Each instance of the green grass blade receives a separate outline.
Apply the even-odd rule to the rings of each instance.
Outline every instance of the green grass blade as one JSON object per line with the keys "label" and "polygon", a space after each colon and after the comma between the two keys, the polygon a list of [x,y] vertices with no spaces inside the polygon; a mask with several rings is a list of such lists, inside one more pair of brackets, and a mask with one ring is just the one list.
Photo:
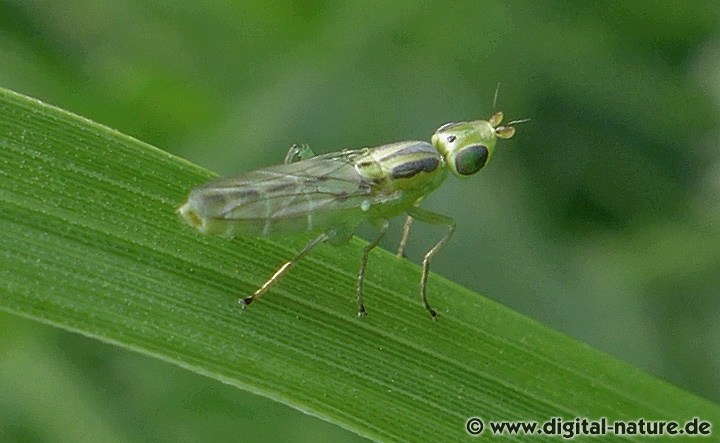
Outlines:
{"label": "green grass blade", "polygon": [[[384,251],[373,252],[367,274],[366,301],[368,316],[360,321],[355,314],[354,287],[362,244],[359,240],[345,247],[321,246],[262,299],[243,312],[237,305],[237,297],[252,293],[280,264],[299,250],[307,238],[231,240],[202,236],[179,221],[174,211],[190,188],[212,176],[209,172],[108,128],[8,91],[0,90],[0,309],[135,350],[277,400],[374,439],[388,441],[454,441],[465,437],[466,418],[544,420],[555,416],[624,419],[646,418],[684,420],[697,416],[720,424],[719,407],[592,349],[436,275],[431,276],[428,289],[441,317],[434,323],[420,304],[418,293],[419,267]],[[555,437],[536,436],[538,442]]]}

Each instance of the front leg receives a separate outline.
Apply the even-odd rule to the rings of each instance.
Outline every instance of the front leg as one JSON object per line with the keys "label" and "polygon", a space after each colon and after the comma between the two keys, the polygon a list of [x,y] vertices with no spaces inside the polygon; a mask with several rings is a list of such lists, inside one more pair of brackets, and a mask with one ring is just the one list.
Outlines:
{"label": "front leg", "polygon": [[455,229],[455,223],[453,219],[444,215],[431,212],[415,206],[410,208],[407,212],[410,217],[428,223],[438,225],[444,225],[448,227],[448,233],[439,241],[425,254],[422,265],[422,272],[420,285],[421,295],[424,306],[434,320],[437,315],[436,311],[431,308],[427,299],[427,292],[426,288],[429,271],[430,261],[433,257],[450,239]]}

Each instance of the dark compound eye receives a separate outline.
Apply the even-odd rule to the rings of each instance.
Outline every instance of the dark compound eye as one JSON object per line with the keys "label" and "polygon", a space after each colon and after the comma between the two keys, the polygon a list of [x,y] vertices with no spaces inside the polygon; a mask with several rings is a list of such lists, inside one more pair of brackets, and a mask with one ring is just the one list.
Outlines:
{"label": "dark compound eye", "polygon": [[456,140],[456,136],[452,135],[451,135],[447,137],[447,141],[448,143],[452,143]]}
{"label": "dark compound eye", "polygon": [[488,158],[489,153],[487,147],[482,145],[475,145],[466,148],[457,153],[455,157],[455,168],[460,175],[470,175],[475,173],[481,169],[485,164]]}

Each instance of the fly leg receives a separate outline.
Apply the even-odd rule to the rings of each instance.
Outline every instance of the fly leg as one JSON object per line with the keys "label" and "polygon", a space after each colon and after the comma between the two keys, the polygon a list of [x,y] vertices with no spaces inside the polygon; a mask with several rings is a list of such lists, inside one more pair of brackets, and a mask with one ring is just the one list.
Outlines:
{"label": "fly leg", "polygon": [[412,216],[408,215],[403,225],[402,234],[397,253],[396,255],[401,258],[406,258],[405,251],[406,244],[408,239],[411,225],[413,220]]}
{"label": "fly leg", "polygon": [[455,223],[452,218],[425,210],[418,207],[411,207],[407,212],[410,217],[427,223],[439,225],[444,225],[448,227],[448,231],[446,235],[437,242],[424,256],[422,264],[422,272],[420,286],[422,301],[425,308],[434,320],[437,315],[436,311],[429,305],[427,298],[427,282],[429,271],[430,261],[434,256],[450,239],[455,229]]}
{"label": "fly leg", "polygon": [[239,299],[239,304],[244,308],[264,294],[273,286],[291,269],[306,255],[316,246],[326,241],[331,238],[331,234],[326,232],[320,235],[307,244],[294,258],[284,264],[258,289],[251,296]]}
{"label": "fly leg", "polygon": [[363,283],[368,259],[370,251],[376,247],[387,232],[389,224],[387,220],[383,220],[380,226],[380,231],[377,237],[363,249],[363,258],[358,272],[357,291],[358,317],[363,317],[366,312],[363,302]]}
{"label": "fly leg", "polygon": [[304,160],[316,156],[308,144],[293,144],[286,155],[284,162],[286,164],[294,163],[298,161]]}

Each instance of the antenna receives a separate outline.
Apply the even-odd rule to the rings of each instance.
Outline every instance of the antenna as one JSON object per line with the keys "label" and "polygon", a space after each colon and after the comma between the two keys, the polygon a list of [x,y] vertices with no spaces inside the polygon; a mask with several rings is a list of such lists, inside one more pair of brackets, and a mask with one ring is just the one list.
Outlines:
{"label": "antenna", "polygon": [[493,113],[495,113],[497,109],[496,105],[497,103],[498,96],[499,94],[500,82],[498,82],[496,88],[494,96],[493,105]]}
{"label": "antenna", "polygon": [[514,120],[506,124],[507,126],[511,126],[514,125],[531,121],[531,118],[526,118],[524,119]]}

